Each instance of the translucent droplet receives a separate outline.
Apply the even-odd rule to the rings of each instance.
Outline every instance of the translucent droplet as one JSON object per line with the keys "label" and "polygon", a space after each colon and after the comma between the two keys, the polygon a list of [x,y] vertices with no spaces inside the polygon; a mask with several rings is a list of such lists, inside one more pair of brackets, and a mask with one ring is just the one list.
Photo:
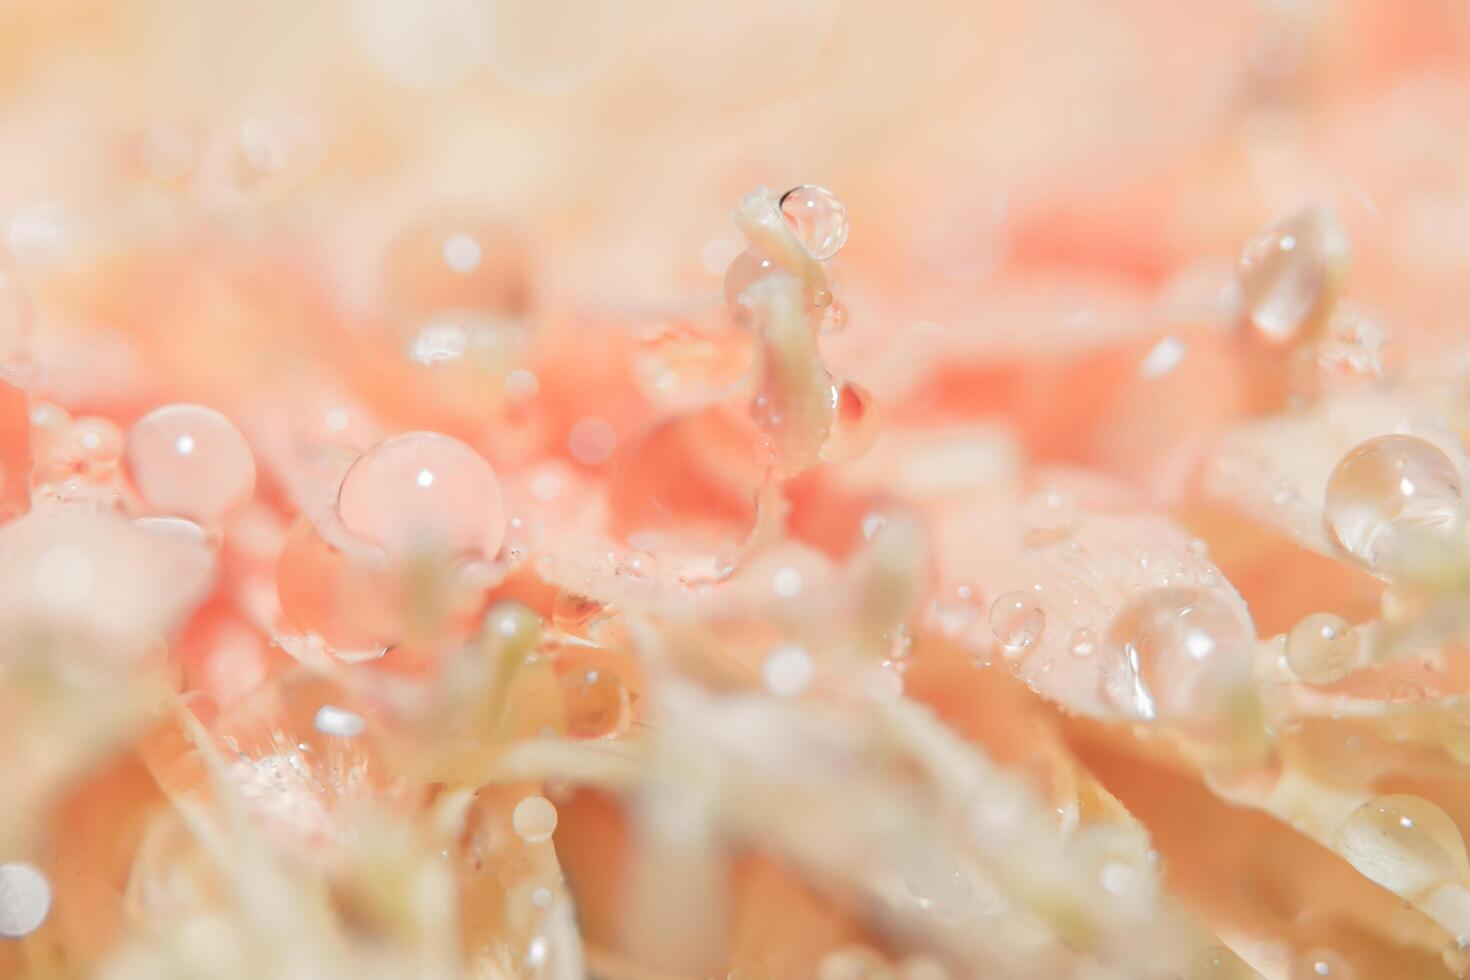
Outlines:
{"label": "translucent droplet", "polygon": [[1045,544],[1065,539],[1071,532],[1075,519],[1075,503],[1070,495],[1054,490],[1043,490],[1031,496],[1027,501],[1024,508],[1028,541],[1035,544]]}
{"label": "translucent droplet", "polygon": [[52,892],[47,878],[34,866],[23,863],[0,864],[0,937],[19,938],[34,932],[46,919],[52,900]]}
{"label": "translucent droplet", "polygon": [[775,263],[767,256],[753,249],[746,249],[732,260],[725,273],[723,288],[726,302],[737,323],[748,324],[752,315],[751,308],[741,299],[748,288],[758,281],[776,271]]}
{"label": "translucent droplet", "polygon": [[1045,624],[1045,615],[1032,593],[1017,590],[1004,593],[995,600],[990,609],[989,619],[991,630],[996,640],[1004,647],[1008,654],[1017,654],[1033,645],[1041,637]]}
{"label": "translucent droplet", "polygon": [[390,244],[383,258],[382,281],[389,307],[400,322],[415,322],[439,314],[472,312],[492,318],[518,319],[530,308],[532,294],[529,262],[520,237],[491,216],[454,209],[430,212],[407,225]]}
{"label": "translucent droplet", "polygon": [[616,434],[611,424],[602,418],[589,417],[578,420],[571,429],[568,438],[568,449],[573,459],[584,465],[593,466],[606,462],[613,454],[616,444]]}
{"label": "translucent droplet", "polygon": [[762,666],[762,679],[767,690],[779,697],[792,698],[800,696],[809,688],[815,676],[815,667],[808,653],[799,646],[787,645],[773,650],[766,658]]}
{"label": "translucent droplet", "polygon": [[867,452],[876,441],[881,424],[880,415],[872,396],[865,388],[853,382],[846,382],[832,387],[832,398],[835,411],[831,430],[819,453],[821,460],[829,462],[839,462],[858,458]]}
{"label": "translucent droplet", "polygon": [[568,590],[560,590],[553,601],[552,610],[552,621],[556,627],[566,633],[581,637],[589,637],[593,626],[608,614],[603,604],[583,594]]}
{"label": "translucent droplet", "polygon": [[959,637],[968,631],[972,624],[981,619],[984,609],[979,588],[969,584],[962,584],[934,598],[931,608],[932,620],[940,633],[951,638]]}
{"label": "translucent droplet", "polygon": [[467,445],[446,435],[430,432],[411,432],[379,442],[355,461],[345,475],[339,492],[338,511],[344,525],[353,533],[397,555],[428,548],[460,554],[496,555],[504,535],[506,522],[499,481],[489,463]]}
{"label": "translucent droplet", "polygon": [[124,445],[124,434],[111,420],[95,416],[87,416],[75,419],[68,437],[68,454],[77,462],[85,467],[97,467],[114,462],[121,457]]}
{"label": "translucent droplet", "polygon": [[221,527],[242,510],[251,497],[255,483],[255,461],[245,438],[229,419],[213,409],[197,405],[177,404],[158,408],[144,416],[129,430],[124,455],[129,477],[143,500],[156,512],[187,518],[207,527]]}
{"label": "translucent droplet", "polygon": [[1295,675],[1306,682],[1317,684],[1332,683],[1358,667],[1360,645],[1358,636],[1347,621],[1333,614],[1320,613],[1307,616],[1294,626],[1287,638],[1286,653],[1288,664]]}
{"label": "translucent droplet", "polygon": [[1118,704],[1144,718],[1208,725],[1219,720],[1250,683],[1255,639],[1249,620],[1209,593],[1183,586],[1146,591],[1121,611],[1107,634],[1110,653],[1117,660],[1108,693]]}
{"label": "translucent droplet", "polygon": [[1293,964],[1289,980],[1354,980],[1355,974],[1347,959],[1332,950],[1319,948],[1306,951]]}
{"label": "translucent droplet", "polygon": [[1461,523],[1462,489],[1457,466],[1435,446],[1422,438],[1404,435],[1386,435],[1371,439],[1355,447],[1340,461],[1328,480],[1323,514],[1329,531],[1346,551],[1372,568],[1392,567],[1404,559],[1416,542],[1443,540]]}
{"label": "translucent droplet", "polygon": [[1331,213],[1310,207],[1273,226],[1247,246],[1237,266],[1237,277],[1247,318],[1258,336],[1269,344],[1278,345],[1294,342],[1308,322],[1320,313],[1331,295],[1347,259],[1347,242]]}
{"label": "translucent droplet", "polygon": [[330,705],[322,705],[315,713],[313,723],[315,729],[324,734],[347,738],[359,736],[366,730],[366,721],[359,715],[346,709]]}
{"label": "translucent droplet", "polygon": [[849,317],[846,305],[836,301],[831,301],[823,306],[820,321],[820,328],[824,333],[831,334],[839,333],[846,329]]}
{"label": "translucent droplet", "polygon": [[784,193],[780,200],[780,209],[787,224],[805,249],[815,260],[824,261],[836,255],[847,241],[849,226],[846,208],[831,191],[816,185],[800,185]]}
{"label": "translucent droplet", "polygon": [[1470,879],[1470,863],[1462,837],[1453,820],[1440,808],[1426,799],[1410,795],[1387,795],[1359,806],[1341,825],[1334,836],[1334,848],[1361,874],[1405,899],[1414,899],[1448,883],[1463,883]]}
{"label": "translucent droplet", "polygon": [[512,816],[512,824],[517,835],[526,843],[541,843],[550,839],[557,825],[558,817],[556,806],[544,797],[534,795],[523,798],[516,804]]}
{"label": "translucent droplet", "polygon": [[1098,641],[1096,633],[1088,627],[1078,627],[1071,635],[1069,641],[1069,648],[1071,653],[1079,657],[1089,657],[1097,650]]}
{"label": "translucent droplet", "polygon": [[560,681],[568,736],[576,738],[613,738],[627,729],[630,719],[630,700],[627,688],[616,674],[605,668],[575,670],[563,676]]}

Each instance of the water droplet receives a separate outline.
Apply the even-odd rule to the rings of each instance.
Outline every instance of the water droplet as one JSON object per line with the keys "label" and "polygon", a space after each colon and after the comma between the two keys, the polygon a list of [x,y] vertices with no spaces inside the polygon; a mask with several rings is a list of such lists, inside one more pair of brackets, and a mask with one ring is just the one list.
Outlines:
{"label": "water droplet", "polygon": [[550,907],[553,897],[550,889],[543,887],[539,887],[534,889],[531,895],[531,902],[534,907],[538,909],[544,910]]}
{"label": "water droplet", "polygon": [[630,701],[628,689],[616,674],[605,668],[574,671],[561,677],[560,683],[565,713],[567,734],[573,738],[602,739],[616,737],[626,730],[630,721]]}
{"label": "water droplet", "polygon": [[595,624],[609,614],[602,603],[578,592],[567,590],[560,590],[553,601],[551,614],[554,625],[559,629],[568,634],[581,637],[589,637]]}
{"label": "water droplet", "polygon": [[1301,955],[1293,966],[1289,980],[1353,980],[1354,972],[1346,959],[1333,951],[1326,949],[1312,949]]}
{"label": "water droplet", "polygon": [[550,839],[557,825],[558,817],[556,807],[545,797],[532,795],[521,799],[515,806],[512,816],[512,824],[517,835],[526,843],[541,843]]}
{"label": "water droplet", "polygon": [[876,441],[880,426],[880,414],[871,394],[861,385],[849,381],[832,387],[831,396],[835,412],[831,430],[819,453],[821,459],[828,462],[839,462],[854,459],[866,453]]}
{"label": "water droplet", "polygon": [[1406,899],[1421,897],[1443,884],[1470,880],[1470,861],[1461,835],[1453,820],[1436,805],[1421,797],[1400,794],[1383,796],[1362,805],[1347,818],[1334,834],[1334,848],[1357,870],[1371,880]]}
{"label": "water droplet", "polygon": [[143,500],[156,512],[187,518],[207,527],[219,527],[238,514],[250,499],[255,485],[255,463],[247,442],[231,421],[215,410],[198,405],[177,404],[160,407],[142,417],[129,431],[124,453],[128,475]]}
{"label": "water droplet", "polygon": [[338,512],[345,527],[362,538],[399,555],[426,548],[494,557],[505,533],[505,516],[499,483],[491,466],[476,452],[460,441],[434,432],[411,432],[384,440],[359,457],[346,472],[338,497]]}
{"label": "water droplet", "polygon": [[1273,226],[1246,247],[1236,269],[1246,315],[1257,336],[1273,346],[1295,341],[1308,322],[1321,312],[1324,303],[1331,300],[1335,284],[1347,261],[1347,242],[1331,213],[1311,207]]}
{"label": "water droplet", "polygon": [[747,290],[756,282],[777,271],[774,262],[767,256],[753,249],[746,249],[732,260],[725,273],[723,287],[725,300],[736,322],[747,326],[752,315],[751,309],[742,299]]}
{"label": "water droplet", "polygon": [[823,333],[834,334],[842,332],[848,325],[849,315],[846,305],[837,301],[831,301],[823,306],[820,322],[820,328]]}
{"label": "water droplet", "polygon": [[807,691],[815,677],[815,667],[808,653],[800,647],[792,645],[777,647],[766,658],[762,666],[762,679],[767,690],[779,697],[788,698],[798,697]]}
{"label": "water droplet", "polygon": [[1078,657],[1089,657],[1097,650],[1097,637],[1094,631],[1087,627],[1080,627],[1073,631],[1069,640],[1069,650]]}
{"label": "water droplet", "polygon": [[1016,655],[1033,645],[1040,637],[1045,625],[1045,614],[1031,593],[1020,591],[1010,591],[999,596],[991,606],[989,620],[992,632],[997,641],[1004,647],[1008,655]]}
{"label": "water droplet", "polygon": [[932,619],[939,632],[952,639],[965,633],[974,622],[979,619],[984,609],[979,589],[969,584],[961,584],[948,593],[935,597],[931,607]]}
{"label": "water droplet", "polygon": [[1325,522],[1335,539],[1350,554],[1375,569],[1402,562],[1416,542],[1443,540],[1458,526],[1461,518],[1462,490],[1458,469],[1444,453],[1424,439],[1405,435],[1387,435],[1370,439],[1354,448],[1338,464],[1329,478],[1324,505]]}
{"label": "water droplet", "polygon": [[787,224],[805,249],[815,260],[824,261],[836,255],[847,241],[849,226],[846,208],[831,191],[816,185],[800,185],[784,193],[780,200],[780,209]]}
{"label": "water droplet", "polygon": [[1042,490],[1031,496],[1025,504],[1024,511],[1027,528],[1027,540],[1034,544],[1043,544],[1062,540],[1071,533],[1075,519],[1075,503],[1070,495],[1056,490]]}
{"label": "water droplet", "polygon": [[1182,586],[1148,590],[1123,609],[1110,627],[1108,638],[1110,653],[1117,658],[1109,691],[1115,702],[1145,718],[1207,725],[1219,718],[1250,683],[1255,640],[1249,621],[1211,594]]}
{"label": "water droplet", "polygon": [[330,705],[322,705],[315,713],[313,721],[314,728],[321,733],[346,738],[360,736],[366,729],[366,721],[359,715],[348,710]]}
{"label": "water droplet", "polygon": [[1286,656],[1288,664],[1295,675],[1305,681],[1316,684],[1330,683],[1344,676],[1358,666],[1360,645],[1358,635],[1347,621],[1336,615],[1320,613],[1304,617],[1289,633],[1286,646]]}
{"label": "water droplet", "polygon": [[48,880],[36,867],[22,863],[0,864],[0,937],[19,938],[31,934],[44,922],[51,906],[52,894]]}
{"label": "water droplet", "polygon": [[570,454],[577,462],[590,466],[598,465],[605,462],[612,456],[616,443],[616,434],[611,424],[601,418],[589,417],[580,420],[573,425],[568,437],[568,446]]}

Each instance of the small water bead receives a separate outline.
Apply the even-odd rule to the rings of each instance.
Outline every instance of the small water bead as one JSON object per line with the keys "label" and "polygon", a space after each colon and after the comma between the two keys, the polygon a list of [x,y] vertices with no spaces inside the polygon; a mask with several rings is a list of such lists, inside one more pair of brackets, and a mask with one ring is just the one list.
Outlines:
{"label": "small water bead", "polygon": [[754,283],[777,271],[774,262],[766,255],[753,249],[746,249],[736,256],[727,268],[724,278],[723,287],[725,300],[737,323],[748,324],[752,315],[751,309],[741,298]]}
{"label": "small water bead", "polygon": [[1459,524],[1462,516],[1462,486],[1456,465],[1432,443],[1412,435],[1386,435],[1370,439],[1354,448],[1340,461],[1328,480],[1324,508],[1325,523],[1335,539],[1347,552],[1371,567],[1379,568],[1400,562],[1417,541],[1445,540]]}
{"label": "small water bead", "polygon": [[767,690],[778,697],[787,698],[798,697],[807,691],[815,677],[816,670],[809,654],[799,646],[787,645],[776,648],[766,658],[762,666],[762,680]]}
{"label": "small water bead", "polygon": [[95,416],[85,416],[75,420],[68,437],[68,455],[85,467],[94,467],[110,463],[120,458],[123,451],[125,437],[117,425],[107,419]]}
{"label": "small water bead", "polygon": [[1042,490],[1031,496],[1027,501],[1024,508],[1028,541],[1035,544],[1043,544],[1062,540],[1071,533],[1075,520],[1075,503],[1071,496],[1056,490]]}
{"label": "small water bead", "polygon": [[605,668],[572,671],[560,679],[567,735],[574,738],[595,739],[612,738],[624,733],[630,721],[630,696],[627,688],[616,674]]}
{"label": "small water bead", "polygon": [[1286,646],[1287,663],[1297,677],[1310,683],[1325,684],[1339,679],[1359,666],[1360,643],[1358,635],[1347,621],[1333,614],[1319,613],[1303,618],[1289,633]]}
{"label": "small water bead", "polygon": [[881,415],[871,394],[855,381],[833,386],[831,396],[835,412],[830,432],[818,455],[825,462],[840,462],[857,458],[865,454],[877,440],[881,424]]}
{"label": "small water bead", "polygon": [[528,259],[519,237],[489,217],[455,209],[433,213],[408,225],[389,247],[384,258],[383,280],[390,304],[400,316],[408,320],[455,311],[473,311],[491,316],[516,318],[524,314],[532,302]]}
{"label": "small water bead", "polygon": [[931,606],[931,616],[935,625],[943,635],[953,638],[963,635],[972,624],[981,618],[985,611],[980,590],[971,584],[961,584],[934,599]]}
{"label": "small water bead", "polygon": [[532,795],[521,799],[516,805],[512,814],[512,824],[517,835],[527,843],[542,843],[550,839],[557,825],[558,817],[556,806],[544,797]]}
{"label": "small water bead", "polygon": [[153,410],[133,425],[128,434],[123,455],[128,474],[142,499],[156,512],[188,518],[206,527],[220,527],[244,509],[254,491],[256,473],[253,456],[244,437],[230,420],[214,409],[192,404],[173,404]]}
{"label": "small water bead", "polygon": [[1109,691],[1116,701],[1145,718],[1210,723],[1216,719],[1251,681],[1255,637],[1248,619],[1211,594],[1186,587],[1168,587],[1145,591],[1119,613],[1108,632],[1109,649],[1118,657],[1123,683]]}
{"label": "small water bead", "polygon": [[824,261],[836,255],[847,241],[850,229],[846,208],[832,192],[819,185],[800,185],[785,192],[780,199],[779,206],[784,219],[803,247],[815,260]]}
{"label": "small water bead", "polygon": [[1331,300],[1336,281],[1346,264],[1348,245],[1333,215],[1320,209],[1308,208],[1268,229],[1246,247],[1236,269],[1246,317],[1257,336],[1269,344],[1282,345],[1295,341],[1310,321],[1322,311],[1323,304]]}
{"label": "small water bead", "polygon": [[1004,593],[995,600],[990,609],[989,622],[994,637],[1005,649],[1008,654],[1017,654],[1033,645],[1040,638],[1045,626],[1045,615],[1032,593],[1017,590]]}
{"label": "small water bead", "polygon": [[846,305],[836,300],[823,305],[820,321],[820,328],[824,333],[831,334],[839,333],[846,329],[849,317]]}
{"label": "small water bead", "polygon": [[1324,949],[1313,949],[1301,954],[1293,965],[1289,980],[1353,980],[1354,972],[1346,959],[1332,950]]}
{"label": "small water bead", "polygon": [[342,480],[337,509],[344,525],[353,533],[398,555],[427,547],[451,552],[495,556],[503,539],[506,521],[500,485],[493,468],[478,453],[458,440],[438,433],[417,431],[393,437],[376,444],[353,463]]}
{"label": "small water bead", "polygon": [[23,863],[0,864],[0,937],[15,939],[27,936],[41,926],[50,910],[52,895],[50,884],[44,874],[32,865]]}
{"label": "small water bead", "polygon": [[1071,635],[1069,641],[1069,649],[1072,654],[1079,657],[1089,657],[1096,651],[1098,644],[1097,634],[1089,627],[1078,627]]}
{"label": "small water bead", "polygon": [[1470,863],[1463,838],[1453,820],[1442,809],[1424,798],[1402,794],[1382,796],[1360,806],[1343,823],[1334,834],[1334,848],[1361,874],[1405,899],[1420,897],[1447,883],[1464,883],[1470,880]]}

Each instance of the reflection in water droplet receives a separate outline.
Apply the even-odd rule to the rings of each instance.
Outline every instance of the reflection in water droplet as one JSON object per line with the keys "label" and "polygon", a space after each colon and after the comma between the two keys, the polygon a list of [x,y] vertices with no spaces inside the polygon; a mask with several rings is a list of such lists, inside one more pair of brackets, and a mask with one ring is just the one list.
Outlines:
{"label": "reflection in water droplet", "polygon": [[1331,213],[1310,207],[1270,228],[1246,247],[1236,269],[1246,315],[1257,336],[1268,343],[1278,345],[1293,342],[1328,300],[1347,260],[1347,242]]}
{"label": "reflection in water droplet", "polygon": [[1462,490],[1458,469],[1449,458],[1429,441],[1408,435],[1387,435],[1370,439],[1354,448],[1340,461],[1329,478],[1324,505],[1325,521],[1333,536],[1346,551],[1372,568],[1387,568],[1404,561],[1416,543],[1447,539],[1461,520]]}
{"label": "reflection in water droplet", "polygon": [[207,527],[219,527],[239,513],[249,500],[255,486],[255,465],[252,453],[242,434],[229,419],[213,409],[197,405],[177,404],[157,408],[140,419],[129,431],[125,449],[125,461],[129,476],[144,501],[156,512],[187,518]]}
{"label": "reflection in water droplet", "polygon": [[357,535],[398,555],[426,548],[494,557],[505,533],[505,516],[499,482],[492,468],[477,452],[458,440],[434,432],[411,432],[379,442],[355,461],[342,480],[337,509],[344,525]]}
{"label": "reflection in water droplet", "polygon": [[846,242],[850,231],[846,208],[831,191],[816,185],[801,185],[785,192],[780,199],[780,208],[783,216],[800,243],[813,258],[823,261],[834,257]]}
{"label": "reflection in water droplet", "polygon": [[575,670],[563,676],[560,681],[568,736],[576,738],[612,738],[624,733],[630,722],[630,697],[627,688],[616,674],[605,668]]}
{"label": "reflection in water droplet", "polygon": [[1025,504],[1024,511],[1027,529],[1027,540],[1034,544],[1045,544],[1065,539],[1071,533],[1075,519],[1075,503],[1071,496],[1056,490],[1042,490],[1032,495]]}
{"label": "reflection in water droplet", "polygon": [[1360,806],[1343,822],[1334,835],[1334,848],[1363,875],[1407,900],[1422,896],[1445,883],[1470,881],[1470,864],[1463,839],[1453,820],[1441,808],[1421,797],[1399,794],[1380,797]]}
{"label": "reflection in water droplet", "polygon": [[723,289],[726,302],[737,324],[748,325],[752,315],[751,309],[742,298],[751,285],[776,271],[773,261],[767,256],[753,249],[746,249],[732,260],[725,273]]}
{"label": "reflection in water droplet", "polygon": [[1009,655],[1017,655],[1035,643],[1040,637],[1045,625],[1045,614],[1031,593],[1020,591],[1010,591],[999,596],[991,606],[989,621],[993,635]]}
{"label": "reflection in water droplet", "polygon": [[1317,684],[1331,683],[1358,667],[1360,646],[1358,635],[1347,621],[1336,615],[1320,613],[1305,617],[1291,631],[1287,638],[1286,653],[1288,664],[1295,675],[1304,681]]}
{"label": "reflection in water droplet", "polygon": [[1121,611],[1108,633],[1109,651],[1115,662],[1109,665],[1108,694],[1117,704],[1140,717],[1206,726],[1219,721],[1234,700],[1250,687],[1255,638],[1249,621],[1211,594],[1186,587],[1169,587],[1146,591]]}

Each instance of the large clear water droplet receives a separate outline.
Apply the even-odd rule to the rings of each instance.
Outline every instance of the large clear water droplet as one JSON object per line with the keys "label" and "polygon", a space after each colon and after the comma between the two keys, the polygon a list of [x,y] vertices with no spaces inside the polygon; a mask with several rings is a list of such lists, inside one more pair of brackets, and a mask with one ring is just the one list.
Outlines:
{"label": "large clear water droplet", "polygon": [[186,518],[207,527],[220,527],[243,509],[253,493],[256,474],[254,458],[244,437],[229,419],[211,408],[189,404],[175,404],[158,408],[139,419],[128,433],[124,454],[128,475],[144,501],[156,512]]}
{"label": "large clear water droplet", "polygon": [[1328,300],[1347,257],[1347,242],[1331,213],[1309,207],[1269,228],[1246,247],[1237,265],[1237,278],[1247,319],[1258,336],[1272,345],[1284,345],[1297,339],[1310,320],[1319,313]]}
{"label": "large clear water droplet", "polygon": [[1045,626],[1045,614],[1031,593],[1017,590],[1005,593],[998,597],[992,605],[990,612],[990,625],[994,636],[1009,655],[1016,655],[1030,647],[1040,638]]}
{"label": "large clear water droplet", "polygon": [[1462,488],[1459,473],[1454,463],[1434,445],[1419,437],[1404,435],[1385,435],[1368,440],[1351,450],[1330,474],[1323,511],[1328,529],[1339,544],[1352,555],[1372,568],[1389,568],[1403,560],[1413,544],[1446,539],[1461,520]]}
{"label": "large clear water droplet", "polygon": [[742,325],[749,325],[752,315],[751,307],[741,299],[752,285],[777,271],[775,264],[769,257],[754,249],[747,248],[736,256],[727,267],[723,283],[724,297],[735,321]]}
{"label": "large clear water droplet", "polygon": [[1333,614],[1321,613],[1304,617],[1289,633],[1286,646],[1287,662],[1293,673],[1302,680],[1316,684],[1330,683],[1343,677],[1359,665],[1361,647],[1358,635],[1347,621]]}
{"label": "large clear water droplet", "polygon": [[1356,809],[1335,832],[1334,847],[1361,874],[1405,899],[1422,896],[1444,884],[1470,880],[1470,862],[1462,836],[1453,820],[1440,807],[1421,797],[1397,793],[1376,798]]}
{"label": "large clear water droplet", "polygon": [[1116,703],[1143,718],[1207,725],[1219,719],[1250,682],[1255,638],[1248,619],[1211,594],[1186,587],[1164,587],[1144,593],[1123,609],[1111,626],[1108,637],[1110,652],[1116,661],[1111,667],[1108,692]]}
{"label": "large clear water droplet", "polygon": [[467,445],[452,437],[432,432],[411,432],[379,442],[355,461],[345,475],[339,492],[338,511],[343,524],[355,534],[393,553],[406,553],[425,548],[439,549],[452,554],[477,554],[493,558],[501,545],[506,523],[499,480],[487,461]]}
{"label": "large clear water droplet", "polygon": [[787,224],[805,249],[815,260],[824,261],[836,255],[847,241],[849,226],[846,208],[833,192],[817,185],[800,185],[784,193],[780,200],[780,209]]}

